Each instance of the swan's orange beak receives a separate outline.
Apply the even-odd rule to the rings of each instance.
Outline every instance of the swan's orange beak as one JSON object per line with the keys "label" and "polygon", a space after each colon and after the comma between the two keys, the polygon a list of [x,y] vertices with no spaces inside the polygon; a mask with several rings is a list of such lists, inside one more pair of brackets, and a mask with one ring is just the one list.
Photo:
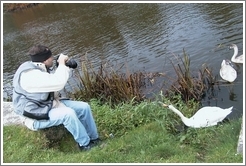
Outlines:
{"label": "swan's orange beak", "polygon": [[163,103],[162,105],[165,107],[168,107],[168,105]]}
{"label": "swan's orange beak", "polygon": [[164,107],[168,107],[168,105],[163,103],[159,101],[160,104]]}

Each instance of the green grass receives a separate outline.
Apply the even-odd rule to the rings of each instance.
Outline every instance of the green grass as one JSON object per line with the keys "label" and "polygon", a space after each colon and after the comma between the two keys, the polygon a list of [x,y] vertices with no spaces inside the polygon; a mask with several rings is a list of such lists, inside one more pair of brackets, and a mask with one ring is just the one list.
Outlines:
{"label": "green grass", "polygon": [[[235,120],[212,127],[197,129],[189,128],[185,130],[174,130],[168,126],[173,123],[171,117],[175,115],[170,111],[153,102],[143,102],[139,104],[129,103],[121,104],[112,108],[106,104],[101,105],[95,99],[90,102],[100,135],[103,140],[100,145],[87,152],[80,152],[77,147],[76,143],[68,132],[65,132],[59,143],[51,147],[47,147],[47,140],[42,131],[34,132],[22,126],[4,126],[3,131],[3,163],[243,163],[243,156],[236,153],[238,138],[241,127],[241,119]],[[195,109],[196,105],[189,106],[180,102],[178,107]],[[183,126],[182,122],[175,120],[176,125]],[[112,133],[114,137],[108,136]]]}

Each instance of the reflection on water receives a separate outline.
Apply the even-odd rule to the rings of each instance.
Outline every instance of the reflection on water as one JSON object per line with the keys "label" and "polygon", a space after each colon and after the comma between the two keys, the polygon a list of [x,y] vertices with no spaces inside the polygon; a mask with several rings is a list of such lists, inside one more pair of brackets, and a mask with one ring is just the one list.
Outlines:
{"label": "reflection on water", "polygon": [[[174,72],[170,62],[174,55],[182,55],[183,48],[191,56],[191,69],[196,72],[202,65],[206,63],[213,69],[213,73],[218,76],[220,65],[223,59],[230,59],[233,53],[227,46],[232,43],[238,44],[239,49],[239,53],[243,53],[243,3],[220,3],[216,4],[198,3],[145,3],[137,4],[92,3],[71,4],[69,3],[53,3],[51,4],[44,4],[22,11],[14,13],[7,13],[3,15],[3,76],[4,88],[11,89],[13,74],[21,63],[29,59],[27,52],[33,44],[44,44],[50,47],[54,55],[62,53],[66,54],[74,58],[78,63],[80,69],[80,63],[85,55],[91,60],[94,66],[98,66],[103,62],[109,62],[118,66],[126,64],[132,72],[136,71],[159,72],[165,73],[170,76],[174,76]],[[220,87],[215,93],[216,98],[204,100],[204,105],[208,105],[208,101],[213,105],[224,107],[228,107],[232,105],[240,111],[236,114],[241,114],[243,110],[243,65],[236,65],[238,68],[238,77],[232,85]],[[75,85],[75,81],[71,77],[69,85]],[[230,92],[230,87],[234,87]]]}
{"label": "reflection on water", "polygon": [[230,91],[229,94],[229,99],[232,101],[238,101],[236,100],[237,96],[234,92]]}

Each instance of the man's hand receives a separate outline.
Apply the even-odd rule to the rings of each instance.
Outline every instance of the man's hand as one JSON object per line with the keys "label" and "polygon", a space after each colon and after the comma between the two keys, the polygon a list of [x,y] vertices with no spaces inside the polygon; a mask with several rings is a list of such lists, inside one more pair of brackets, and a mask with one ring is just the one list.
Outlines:
{"label": "man's hand", "polygon": [[61,53],[57,61],[58,61],[59,64],[61,64],[65,65],[65,63],[68,59],[68,56]]}

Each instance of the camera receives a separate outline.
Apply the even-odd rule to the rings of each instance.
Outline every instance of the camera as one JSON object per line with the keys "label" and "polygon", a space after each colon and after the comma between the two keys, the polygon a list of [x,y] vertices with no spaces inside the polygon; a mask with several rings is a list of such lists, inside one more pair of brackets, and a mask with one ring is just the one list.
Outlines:
{"label": "camera", "polygon": [[[66,61],[65,64],[67,66],[70,68],[74,68],[73,69],[77,68],[77,64],[75,60],[74,59],[70,59]],[[59,59],[59,55],[56,59],[56,66],[57,68],[59,64],[57,60]]]}

